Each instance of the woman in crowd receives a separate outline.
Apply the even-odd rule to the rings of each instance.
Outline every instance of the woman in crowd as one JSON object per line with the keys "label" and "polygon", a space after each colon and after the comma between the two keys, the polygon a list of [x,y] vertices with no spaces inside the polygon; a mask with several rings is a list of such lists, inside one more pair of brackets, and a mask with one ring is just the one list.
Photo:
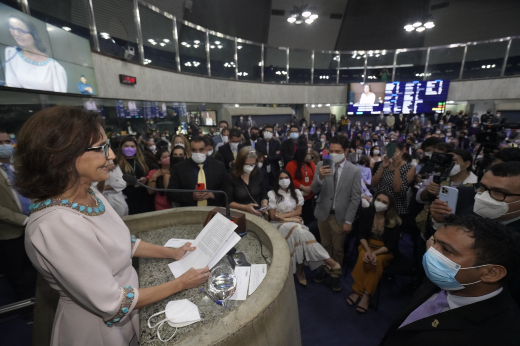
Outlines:
{"label": "woman in crowd", "polygon": [[305,225],[309,225],[314,219],[314,194],[311,189],[311,185],[313,181],[314,173],[316,168],[314,162],[312,162],[312,157],[307,146],[303,145],[299,145],[296,152],[295,159],[287,164],[286,169],[290,174],[295,188],[300,190],[305,202],[304,203],[302,209],[302,217]]}
{"label": "woman in crowd", "polygon": [[207,142],[206,148],[207,154],[207,156],[215,159],[220,161],[224,163],[224,159],[221,153],[220,153],[216,150],[215,149],[215,145],[213,140],[211,136],[209,135],[205,135],[204,137]]}
{"label": "woman in crowd", "polygon": [[[120,149],[117,155],[117,162],[123,173],[126,174],[135,176],[141,183],[146,184],[149,170],[142,152],[133,136],[127,136],[122,140]],[[147,212],[154,211],[153,199],[146,190],[146,188],[139,185],[127,185],[123,192],[123,194],[128,198],[126,199],[129,209],[129,215],[132,215]]]}
{"label": "woman in crowd", "polygon": [[327,251],[318,243],[313,235],[306,226],[302,225],[302,208],[304,201],[301,190],[295,188],[294,181],[288,171],[282,170],[278,174],[273,184],[273,190],[268,193],[269,201],[268,208],[271,222],[280,232],[285,238],[289,246],[291,257],[291,269],[293,274],[296,274],[298,281],[302,286],[306,287],[307,283],[303,269],[304,264],[309,265],[311,270],[318,268],[325,262],[331,270],[341,273],[341,265],[332,259],[331,259]]}
{"label": "woman in crowd", "polygon": [[170,157],[170,170],[175,164],[180,162],[186,159],[186,151],[184,147],[180,146],[175,146],[172,151]]}
{"label": "woman in crowd", "polygon": [[371,186],[372,176],[372,171],[370,167],[370,159],[366,156],[362,155],[360,159],[358,165],[360,167],[362,180],[367,186]]}
{"label": "woman in crowd", "polygon": [[375,292],[384,269],[393,258],[392,252],[397,250],[399,240],[401,219],[397,214],[395,203],[393,198],[388,192],[380,191],[374,195],[373,201],[368,208],[362,208],[359,219],[364,221],[359,223],[358,236],[360,242],[358,259],[352,273],[354,283],[352,286],[353,292],[347,299],[348,305],[352,306],[359,301],[356,311],[361,314],[366,313],[369,305],[369,301]]}
{"label": "woman in crowd", "polygon": [[455,162],[455,166],[452,169],[449,174],[450,186],[471,186],[478,182],[478,178],[472,171],[473,158],[471,154],[466,150],[460,149],[455,149],[447,153],[453,155],[453,161]]}
{"label": "woman in crowd", "polygon": [[123,174],[120,167],[114,164],[113,160],[108,160],[109,178],[108,180],[104,182],[103,191],[102,190],[103,195],[114,209],[119,216],[124,216],[128,215],[128,206],[125,197],[122,192],[126,187],[126,183],[122,177]]}
{"label": "woman in crowd", "polygon": [[103,196],[90,188],[91,184],[109,179],[108,160],[115,159],[101,125],[102,119],[98,113],[67,107],[51,107],[35,114],[25,123],[20,131],[15,156],[15,185],[20,193],[36,201],[30,207],[31,212],[25,229],[25,248],[32,263],[39,272],[60,295],[50,344],[54,346],[80,344],[87,340],[89,345],[137,345],[140,333],[138,309],[167,298],[184,289],[198,286],[207,280],[210,271],[207,267],[199,270],[192,269],[174,280],[156,286],[139,289],[138,275],[132,265],[132,256],[179,259],[187,252],[196,249],[189,243],[176,249],[150,244],[131,236],[128,228]]}
{"label": "woman in crowd", "polygon": [[258,168],[256,163],[258,156],[252,146],[246,146],[239,150],[233,170],[229,174],[229,178],[224,184],[224,190],[228,196],[231,208],[239,209],[257,216],[262,216],[265,212],[268,203],[267,194],[264,181],[264,176]]}
{"label": "woman in crowd", "polygon": [[185,150],[186,158],[191,158],[191,147],[190,143],[187,138],[183,135],[176,135],[173,140],[173,147],[182,146]]}
{"label": "woman in crowd", "polygon": [[371,148],[370,153],[370,167],[372,170],[375,164],[375,163],[381,161],[380,148],[379,146],[375,145]]}
{"label": "woman in crowd", "polygon": [[408,214],[407,201],[407,194],[409,186],[414,182],[415,172],[415,168],[409,163],[402,159],[402,154],[404,153],[405,145],[401,142],[397,142],[395,152],[391,159],[385,156],[378,170],[372,179],[372,186],[376,192],[384,191],[392,195],[395,201],[398,214],[402,217]]}
{"label": "woman in crowd", "polygon": [[[148,181],[147,185],[153,188],[167,188],[170,178],[170,152],[165,149],[160,149],[156,154],[156,160],[160,168],[156,170],[151,170],[147,177]],[[154,195],[154,203],[156,211],[168,209],[172,208],[172,203],[168,199],[164,191],[155,191],[149,189],[148,192],[149,194]]]}

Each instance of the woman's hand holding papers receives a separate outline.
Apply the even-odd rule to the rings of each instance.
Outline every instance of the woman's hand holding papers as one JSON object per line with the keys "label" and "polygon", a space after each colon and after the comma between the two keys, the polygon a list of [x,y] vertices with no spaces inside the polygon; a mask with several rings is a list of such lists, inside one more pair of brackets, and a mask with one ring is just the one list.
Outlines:
{"label": "woman's hand holding papers", "polygon": [[192,247],[190,242],[186,242],[182,247],[172,249],[173,254],[172,258],[176,260],[180,260],[184,255],[187,251],[193,251],[197,248],[196,247]]}
{"label": "woman's hand holding papers", "polygon": [[199,286],[207,280],[209,276],[209,266],[204,268],[198,269],[191,268],[177,279],[182,283],[182,290],[187,289]]}

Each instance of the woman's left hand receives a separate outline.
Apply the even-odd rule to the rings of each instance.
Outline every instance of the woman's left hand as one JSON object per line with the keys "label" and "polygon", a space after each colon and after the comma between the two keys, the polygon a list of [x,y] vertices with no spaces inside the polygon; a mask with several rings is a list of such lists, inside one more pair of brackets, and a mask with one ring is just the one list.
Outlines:
{"label": "woman's left hand", "polygon": [[402,162],[401,153],[397,154],[392,157],[392,167],[396,169],[398,169],[401,165]]}
{"label": "woman's left hand", "polygon": [[370,256],[371,264],[375,266],[377,265],[377,254],[376,254],[373,252],[371,252]]}
{"label": "woman's left hand", "polygon": [[175,252],[172,258],[176,260],[180,260],[184,255],[184,254],[189,251],[193,251],[197,248],[195,246],[191,247],[191,242],[186,242],[182,247],[173,249]]}

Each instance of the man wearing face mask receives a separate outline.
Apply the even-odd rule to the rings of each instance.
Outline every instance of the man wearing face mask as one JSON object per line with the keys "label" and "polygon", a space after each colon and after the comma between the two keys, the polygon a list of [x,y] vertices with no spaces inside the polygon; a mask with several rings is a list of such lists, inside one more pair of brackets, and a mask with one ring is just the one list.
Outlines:
{"label": "man wearing face mask", "polygon": [[155,159],[156,147],[154,139],[148,139],[145,144],[145,148],[144,153],[146,163],[150,169],[158,169],[158,166]]}
{"label": "man wearing face mask", "polygon": [[[202,188],[206,190],[222,190],[227,176],[227,172],[222,162],[207,156],[206,148],[209,144],[204,137],[196,136],[192,138],[191,147],[191,159],[184,160],[178,163],[173,166],[168,188],[171,189],[184,189],[193,190]],[[220,194],[215,195],[211,193],[198,192],[190,193],[167,192],[167,197],[172,201],[178,203],[181,207],[194,206],[225,206],[224,197]]]}
{"label": "man wearing face mask", "polygon": [[361,145],[358,145],[354,153],[348,153],[347,158],[351,163],[356,164],[358,163],[362,155],[363,155],[364,149],[363,145],[359,144]]}
{"label": "man wearing face mask", "polygon": [[252,127],[250,133],[249,140],[245,141],[244,143],[239,145],[238,150],[245,146],[252,146],[255,150],[256,148],[257,143],[259,140],[259,128],[255,127]]}
{"label": "man wearing face mask", "polygon": [[213,138],[215,146],[218,144],[223,142],[222,137],[222,131],[223,129],[228,127],[228,125],[227,121],[220,121],[219,124],[219,130]]}
{"label": "man wearing face mask", "polygon": [[[319,195],[314,214],[317,219],[322,245],[336,262],[343,263],[345,238],[351,232],[354,219],[361,200],[361,173],[360,168],[354,165],[345,158],[348,151],[348,139],[343,136],[338,136],[331,139],[330,144],[330,156],[333,162],[333,167],[324,166],[322,161],[318,163],[311,186],[312,192]],[[332,279],[332,290],[341,291],[340,271],[335,271],[324,265],[322,272],[315,276],[314,281],[323,282],[328,274]]]}
{"label": "man wearing face mask", "polygon": [[434,236],[434,244],[423,256],[423,266],[428,278],[416,292],[410,303],[391,324],[380,344],[382,346],[408,346],[423,345],[427,346],[492,345],[520,345],[520,313],[511,296],[511,291],[503,285],[517,270],[519,263],[518,249],[520,245],[518,236],[510,229],[493,221],[473,216],[449,217]]}
{"label": "man wearing face mask", "polygon": [[232,168],[239,150],[239,145],[241,138],[241,134],[240,130],[236,129],[231,129],[229,132],[229,142],[221,146],[218,150],[224,159],[225,167],[229,172]]}
{"label": "man wearing face mask", "polygon": [[386,124],[390,130],[394,128],[395,122],[395,118],[392,112],[390,112],[388,116],[386,118]]}
{"label": "man wearing face mask", "polygon": [[290,129],[289,134],[289,138],[284,141],[281,145],[282,157],[283,157],[284,165],[284,169],[288,162],[294,160],[297,148],[297,143],[299,135],[299,131],[297,127],[293,125]]}
{"label": "man wearing face mask", "polygon": [[14,179],[14,168],[11,162],[13,154],[13,144],[11,138],[7,133],[0,129],[0,239],[0,258],[8,281],[17,297],[17,301],[34,297],[36,273],[27,257],[24,245],[24,240],[25,226],[28,220],[30,200],[22,196],[15,190],[10,182]]}
{"label": "man wearing face mask", "polygon": [[279,141],[273,139],[274,128],[270,125],[265,125],[263,133],[263,139],[258,141],[256,150],[264,155],[264,161],[265,169],[268,174],[267,176],[270,182],[272,182],[278,174],[280,167],[279,162],[282,158],[281,145]]}

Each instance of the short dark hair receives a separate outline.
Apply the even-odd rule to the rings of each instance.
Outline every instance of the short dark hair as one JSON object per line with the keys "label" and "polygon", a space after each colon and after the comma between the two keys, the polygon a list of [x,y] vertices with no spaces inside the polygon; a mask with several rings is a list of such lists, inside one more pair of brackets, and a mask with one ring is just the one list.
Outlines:
{"label": "short dark hair", "polygon": [[274,126],[270,124],[265,124],[264,127],[263,131],[264,129],[264,131],[268,128],[272,128],[270,129],[274,130]]}
{"label": "short dark hair", "polygon": [[520,148],[503,148],[494,154],[494,159],[499,159],[504,162],[520,161]]}
{"label": "short dark hair", "polygon": [[517,268],[520,263],[520,256],[518,256],[518,249],[520,246],[520,237],[512,230],[506,226],[494,220],[480,217],[475,215],[468,215],[456,216],[451,214],[445,217],[444,224],[445,227],[451,226],[471,233],[471,237],[474,241],[473,249],[475,250],[476,260],[474,266],[489,264],[501,265],[507,270],[507,274],[503,281],[506,281],[511,275],[514,268]]}
{"label": "short dark hair", "polygon": [[196,135],[192,137],[191,143],[195,143],[202,142],[204,143],[204,147],[208,146],[208,143],[207,138],[203,137],[205,136]]}
{"label": "short dark hair", "polygon": [[85,153],[87,149],[103,138],[103,120],[99,113],[71,107],[60,106],[45,109],[35,114],[26,121],[19,132],[16,150],[14,154],[15,177],[14,183],[20,194],[27,198],[42,199],[58,196],[76,184],[78,180],[78,174],[75,163],[77,158]]}
{"label": "short dark hair", "polygon": [[345,150],[349,147],[350,143],[348,139],[343,135],[337,135],[339,136],[332,137],[329,141],[329,145],[336,144],[340,144],[343,149],[344,150]]}
{"label": "short dark hair", "polygon": [[205,138],[207,142],[206,146],[210,146],[214,147],[215,145],[214,146],[214,141],[211,136],[207,135],[205,135],[204,138]]}
{"label": "short dark hair", "polygon": [[256,127],[251,127],[251,131],[254,130],[260,131],[258,127],[254,126]]}
{"label": "short dark hair", "polygon": [[437,137],[430,137],[426,139],[425,139],[421,145],[421,149],[424,151],[426,148],[431,147],[435,147],[438,143],[442,143],[443,142],[442,139],[441,139]]}
{"label": "short dark hair", "polygon": [[454,145],[452,143],[448,143],[442,142],[440,143],[438,143],[435,145],[435,149],[440,150],[446,153],[446,152],[451,151],[454,149]]}
{"label": "short dark hair", "polygon": [[299,130],[298,126],[294,125],[291,125],[289,131],[290,132],[293,128],[297,129],[298,133],[299,131]]}
{"label": "short dark hair", "polygon": [[490,166],[490,170],[494,176],[503,177],[516,177],[520,176],[520,162],[518,161],[512,161],[508,162],[505,162]]}
{"label": "short dark hair", "polygon": [[459,156],[463,159],[464,162],[469,161],[470,163],[470,164],[467,170],[470,171],[473,163],[473,158],[471,154],[466,150],[456,148],[452,150],[449,153],[458,155]]}
{"label": "short dark hair", "polygon": [[229,127],[228,122],[224,120],[222,120],[218,122],[220,128],[220,124],[224,123],[226,126],[227,127]]}
{"label": "short dark hair", "polygon": [[230,130],[229,134],[229,138],[234,137],[238,137],[239,139],[242,135],[241,131],[238,129],[234,128]]}

